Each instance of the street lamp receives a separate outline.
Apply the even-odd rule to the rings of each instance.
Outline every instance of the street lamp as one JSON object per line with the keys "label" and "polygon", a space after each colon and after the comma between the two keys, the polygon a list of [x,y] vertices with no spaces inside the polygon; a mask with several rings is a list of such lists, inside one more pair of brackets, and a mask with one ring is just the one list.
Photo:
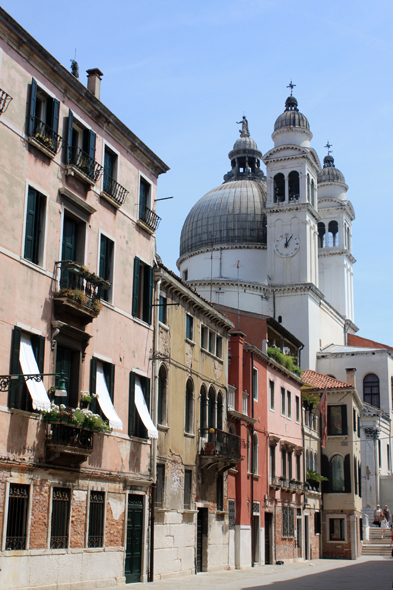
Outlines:
{"label": "street lamp", "polygon": [[50,376],[54,376],[59,378],[58,386],[55,391],[55,396],[62,397],[67,396],[66,386],[66,382],[67,378],[63,370],[59,373],[45,374],[22,374],[4,375],[0,375],[0,391],[3,392],[12,390],[19,386],[20,384],[25,383],[29,380],[32,380],[36,382],[43,382],[43,377]]}

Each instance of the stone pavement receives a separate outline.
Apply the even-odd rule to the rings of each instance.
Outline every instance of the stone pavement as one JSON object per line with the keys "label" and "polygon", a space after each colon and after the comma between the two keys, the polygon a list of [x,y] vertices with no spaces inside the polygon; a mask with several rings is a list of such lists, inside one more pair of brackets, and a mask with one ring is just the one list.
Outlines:
{"label": "stone pavement", "polygon": [[374,590],[385,590],[393,588],[393,562],[392,558],[369,556],[363,556],[356,561],[340,560],[316,560],[309,562],[288,563],[281,566],[272,565],[258,566],[249,570],[235,570],[213,573],[204,573],[192,576],[168,579],[150,583],[138,583],[107,588],[104,590],[201,590],[205,589],[234,590],[269,588],[273,590]]}

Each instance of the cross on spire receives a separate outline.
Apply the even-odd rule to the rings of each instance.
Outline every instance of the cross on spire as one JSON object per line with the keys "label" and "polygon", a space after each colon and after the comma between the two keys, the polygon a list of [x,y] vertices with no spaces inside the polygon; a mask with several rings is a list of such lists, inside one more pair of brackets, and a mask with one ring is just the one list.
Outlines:
{"label": "cross on spire", "polygon": [[291,90],[291,97],[293,94],[293,89],[296,85],[292,83],[292,79],[287,87],[288,88],[292,89]]}
{"label": "cross on spire", "polygon": [[328,142],[330,141],[328,140],[326,145],[323,147],[326,147],[328,150],[328,157],[332,152],[333,151],[329,149],[334,146]]}

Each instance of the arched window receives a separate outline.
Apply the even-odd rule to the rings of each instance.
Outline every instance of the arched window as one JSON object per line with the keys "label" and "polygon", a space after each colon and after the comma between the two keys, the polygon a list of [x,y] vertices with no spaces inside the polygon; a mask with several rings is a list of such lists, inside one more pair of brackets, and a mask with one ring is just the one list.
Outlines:
{"label": "arched window", "polygon": [[307,201],[310,202],[311,202],[311,192],[310,177],[308,173],[307,176]]}
{"label": "arched window", "polygon": [[216,424],[215,405],[216,397],[214,388],[212,386],[209,388],[208,403],[208,428],[216,428]]}
{"label": "arched window", "polygon": [[330,471],[331,479],[330,477],[331,491],[334,492],[345,492],[344,462],[344,458],[340,455],[335,455],[331,458],[330,465]]}
{"label": "arched window", "polygon": [[223,430],[223,400],[221,392],[218,392],[217,401],[217,429],[219,430]]}
{"label": "arched window", "polygon": [[321,248],[325,247],[325,237],[326,231],[325,224],[322,222],[318,222],[318,244],[319,248]]}
{"label": "arched window", "polygon": [[158,424],[167,424],[167,371],[165,366],[161,365],[159,372],[158,379],[158,411],[157,420]]}
{"label": "arched window", "polygon": [[306,470],[309,470],[310,468],[310,454],[308,449],[306,449]]}
{"label": "arched window", "polygon": [[314,471],[317,473],[319,473],[318,456],[317,452],[315,452],[314,455]]}
{"label": "arched window", "polygon": [[193,433],[194,425],[194,387],[193,382],[191,378],[189,378],[186,385],[185,404],[185,432],[189,433]]}
{"label": "arched window", "polygon": [[313,178],[311,181],[311,203],[314,208],[315,206],[315,184]]}
{"label": "arched window", "polygon": [[258,437],[257,433],[254,433],[253,438],[253,472],[254,474],[258,474]]}
{"label": "arched window", "polygon": [[338,246],[338,225],[337,221],[330,221],[328,227],[328,246],[332,247],[333,246]]}
{"label": "arched window", "polygon": [[250,472],[250,466],[251,468],[250,459],[250,434],[248,430],[247,433],[247,470],[249,474]]}
{"label": "arched window", "polygon": [[377,375],[373,374],[369,374],[364,377],[363,382],[363,396],[364,402],[368,403],[376,407],[380,408],[380,392],[379,379]]}
{"label": "arched window", "polygon": [[206,429],[207,427],[207,392],[206,387],[203,383],[200,390],[200,428],[202,429]]}
{"label": "arched window", "polygon": [[274,176],[274,201],[275,203],[280,202],[284,202],[285,200],[285,178],[283,174],[279,173]]}
{"label": "arched window", "polygon": [[299,200],[299,173],[296,171],[291,171],[289,174],[288,178],[289,200],[290,201],[294,201]]}

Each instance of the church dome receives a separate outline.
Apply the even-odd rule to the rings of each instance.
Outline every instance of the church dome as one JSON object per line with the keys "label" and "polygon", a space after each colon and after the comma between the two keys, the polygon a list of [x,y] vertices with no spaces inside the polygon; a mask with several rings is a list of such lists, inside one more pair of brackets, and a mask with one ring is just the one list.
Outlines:
{"label": "church dome", "polygon": [[283,128],[288,127],[296,127],[304,129],[310,132],[310,127],[309,123],[307,119],[303,114],[299,112],[298,107],[298,103],[295,97],[291,95],[287,99],[285,105],[285,111],[277,119],[274,126],[274,131],[277,131]]}
{"label": "church dome", "polygon": [[334,158],[329,154],[323,159],[323,166],[322,170],[318,173],[317,182],[318,180],[318,185],[324,183],[330,183],[334,182],[338,183],[345,184],[345,180],[344,176],[341,171],[335,168],[334,162]]}
{"label": "church dome", "polygon": [[246,150],[251,150],[258,151],[257,145],[256,143],[252,138],[248,137],[240,137],[235,143],[233,147],[233,152],[238,151],[240,152]]}
{"label": "church dome", "polygon": [[180,243],[180,256],[190,253],[202,248],[214,245],[245,244],[266,244],[266,217],[264,210],[266,199],[266,188],[262,182],[255,180],[233,180],[225,183],[210,191],[195,204],[188,215],[183,226]]}

